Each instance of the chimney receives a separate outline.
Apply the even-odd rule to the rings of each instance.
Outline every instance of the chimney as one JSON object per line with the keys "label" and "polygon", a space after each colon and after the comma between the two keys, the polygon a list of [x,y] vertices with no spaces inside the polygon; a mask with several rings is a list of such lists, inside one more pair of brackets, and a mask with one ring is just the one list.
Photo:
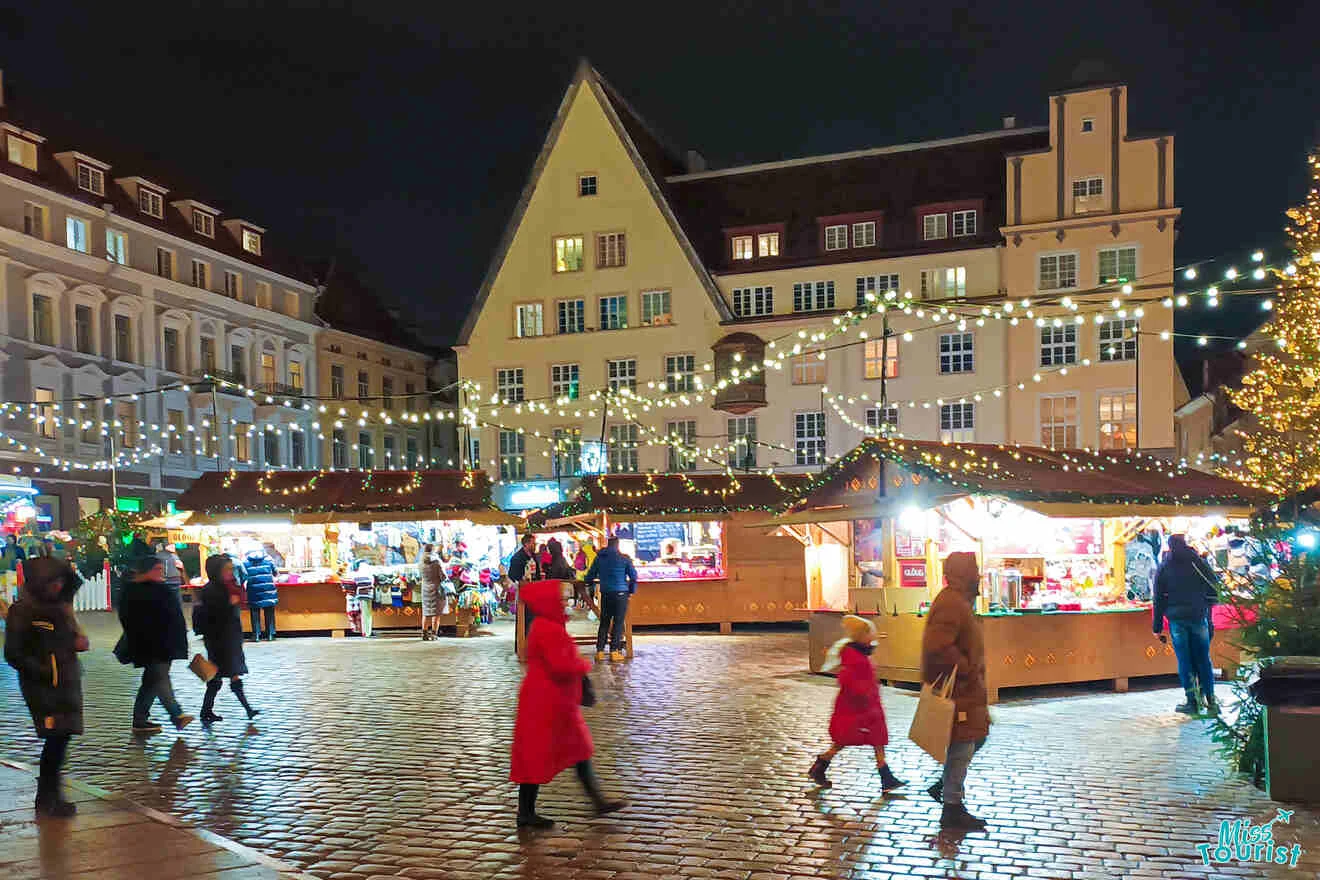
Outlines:
{"label": "chimney", "polygon": [[703,156],[698,152],[694,150],[688,150],[686,154],[686,169],[688,173],[695,173],[707,170],[707,163]]}
{"label": "chimney", "polygon": [[1015,116],[1005,116],[1002,120],[1003,129],[1014,129],[1016,126],[1016,120]]}

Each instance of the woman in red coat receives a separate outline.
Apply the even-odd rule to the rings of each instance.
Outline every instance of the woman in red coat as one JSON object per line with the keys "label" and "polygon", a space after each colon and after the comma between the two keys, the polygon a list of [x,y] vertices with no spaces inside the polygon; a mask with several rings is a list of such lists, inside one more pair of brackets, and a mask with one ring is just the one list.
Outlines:
{"label": "woman in red coat", "polygon": [[830,749],[818,756],[808,775],[823,789],[832,785],[826,775],[830,762],[841,749],[847,746],[868,746],[873,747],[884,793],[896,789],[906,784],[893,774],[886,762],[884,748],[888,742],[887,724],[870,656],[874,648],[875,632],[873,625],[863,618],[849,615],[841,619],[846,636],[830,648],[824,669],[830,671],[837,668],[837,681],[839,689],[829,727],[832,744]]}
{"label": "woman in red coat", "polygon": [[594,745],[580,709],[584,678],[592,665],[581,657],[566,629],[565,593],[562,581],[536,581],[522,585],[520,599],[535,615],[527,640],[526,659],[527,667],[520,691],[514,731],[510,779],[520,785],[517,827],[540,829],[553,827],[553,821],[538,815],[534,809],[540,785],[550,782],[560,771],[573,766],[598,815],[614,812],[626,805],[621,801],[609,801],[602,795],[590,761]]}

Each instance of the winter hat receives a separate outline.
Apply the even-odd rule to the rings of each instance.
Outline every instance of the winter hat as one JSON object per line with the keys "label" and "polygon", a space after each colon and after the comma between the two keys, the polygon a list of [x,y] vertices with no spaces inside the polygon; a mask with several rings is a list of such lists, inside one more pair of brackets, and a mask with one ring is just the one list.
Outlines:
{"label": "winter hat", "polygon": [[875,628],[871,622],[863,618],[852,615],[845,615],[841,621],[844,632],[849,641],[864,644],[869,644],[875,640]]}
{"label": "winter hat", "polygon": [[975,554],[970,551],[952,552],[944,561],[944,575],[948,585],[966,592],[972,592],[976,589],[979,577],[978,572],[978,566]]}

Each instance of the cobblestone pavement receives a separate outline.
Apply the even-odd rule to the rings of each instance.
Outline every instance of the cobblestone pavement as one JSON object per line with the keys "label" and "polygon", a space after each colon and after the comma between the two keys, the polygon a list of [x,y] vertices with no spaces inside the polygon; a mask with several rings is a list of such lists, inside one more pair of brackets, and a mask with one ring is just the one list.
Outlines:
{"label": "cobblestone pavement", "polygon": [[[71,749],[70,770],[80,778],[214,831],[324,878],[535,878],[617,880],[645,877],[768,880],[791,877],[1109,878],[1316,877],[1320,862],[1320,811],[1297,808],[1290,824],[1275,826],[1277,840],[1306,848],[1295,870],[1252,864],[1202,867],[1193,846],[1215,840],[1220,819],[1269,819],[1276,808],[1261,792],[1226,774],[1214,756],[1205,723],[1172,714],[1179,692],[1167,687],[1118,695],[1099,690],[1039,691],[995,707],[995,726],[969,777],[968,804],[991,822],[990,832],[959,837],[938,834],[938,809],[922,790],[936,767],[903,737],[917,701],[910,691],[885,689],[895,770],[913,782],[906,796],[881,797],[868,754],[851,749],[834,762],[834,789],[817,794],[803,776],[814,752],[824,747],[834,682],[805,674],[806,633],[638,635],[635,660],[599,668],[594,677],[602,701],[587,712],[606,789],[633,799],[629,810],[601,819],[591,818],[570,772],[544,790],[541,810],[561,822],[554,832],[522,838],[512,828],[517,792],[507,781],[508,752],[519,673],[506,627],[485,638],[424,643],[412,636],[372,640],[289,638],[248,648],[249,694],[265,713],[249,728],[226,688],[217,709],[227,718],[211,735],[198,728],[138,743],[127,731],[136,676],[108,654],[118,630],[106,615],[87,615],[95,649],[85,666],[89,730]],[[36,747],[11,672],[0,675],[0,755],[31,761]],[[180,663],[173,677],[186,707],[199,706],[202,687]]]}

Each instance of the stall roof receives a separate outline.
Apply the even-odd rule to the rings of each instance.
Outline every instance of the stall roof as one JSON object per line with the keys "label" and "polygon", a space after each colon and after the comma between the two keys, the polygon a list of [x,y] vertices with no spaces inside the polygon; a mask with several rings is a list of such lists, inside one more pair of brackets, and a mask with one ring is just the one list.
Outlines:
{"label": "stall roof", "polygon": [[377,470],[369,471],[233,471],[204,473],[176,501],[181,510],[200,511],[215,520],[258,514],[289,515],[299,522],[325,522],[345,518],[392,520],[409,519],[465,519],[494,524],[522,524],[522,518],[498,510],[491,504],[489,477],[482,471],[433,470],[413,472],[409,471]]}
{"label": "stall roof", "polygon": [[722,517],[733,512],[756,510],[775,511],[791,502],[808,483],[810,475],[796,474],[612,474],[586,477],[573,497],[539,511],[530,518],[534,528],[580,516],[603,512],[622,520]]}

